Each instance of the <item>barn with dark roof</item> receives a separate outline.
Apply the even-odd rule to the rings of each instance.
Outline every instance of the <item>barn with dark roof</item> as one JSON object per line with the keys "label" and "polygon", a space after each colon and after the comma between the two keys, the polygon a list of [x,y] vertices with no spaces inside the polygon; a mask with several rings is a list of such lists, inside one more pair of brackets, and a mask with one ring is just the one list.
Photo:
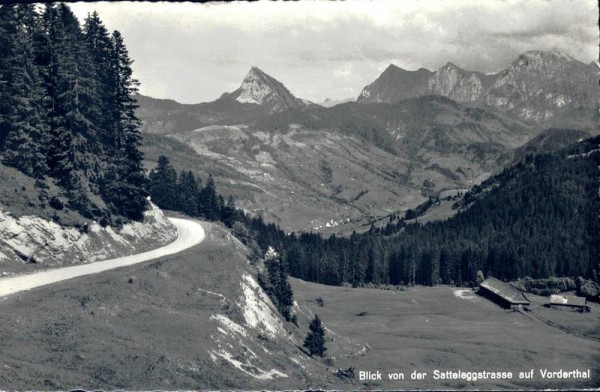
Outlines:
{"label": "barn with dark roof", "polygon": [[520,290],[518,290],[506,283],[492,277],[489,277],[481,283],[478,293],[479,294],[493,301],[506,308],[511,308],[528,307],[530,303]]}

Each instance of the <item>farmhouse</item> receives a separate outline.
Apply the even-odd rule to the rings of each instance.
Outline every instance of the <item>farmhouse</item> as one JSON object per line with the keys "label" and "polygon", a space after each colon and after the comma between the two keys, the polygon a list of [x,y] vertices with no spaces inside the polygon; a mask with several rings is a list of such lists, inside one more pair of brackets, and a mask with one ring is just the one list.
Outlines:
{"label": "farmhouse", "polygon": [[526,307],[530,305],[530,303],[520,291],[501,281],[492,277],[489,277],[481,283],[478,293],[479,294],[493,301],[506,308],[513,308]]}
{"label": "farmhouse", "polygon": [[579,311],[584,312],[588,312],[591,310],[589,306],[586,305],[586,298],[568,295],[554,294],[550,296],[549,302],[546,306],[553,308],[562,309],[570,309]]}

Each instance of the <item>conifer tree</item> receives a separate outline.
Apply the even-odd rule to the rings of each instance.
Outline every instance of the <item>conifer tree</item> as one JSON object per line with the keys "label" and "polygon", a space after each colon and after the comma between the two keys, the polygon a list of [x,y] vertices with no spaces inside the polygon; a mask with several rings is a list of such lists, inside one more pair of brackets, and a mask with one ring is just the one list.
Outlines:
{"label": "conifer tree", "polygon": [[96,120],[98,127],[98,137],[101,143],[102,151],[97,151],[105,156],[107,152],[113,152],[112,140],[111,137],[116,132],[112,120],[114,116],[113,112],[116,108],[114,96],[115,83],[117,79],[114,75],[115,73],[115,62],[113,58],[113,44],[109,35],[108,31],[100,19],[98,13],[95,11],[85,19],[83,31],[87,48],[95,65],[97,91],[100,107],[99,116]]}
{"label": "conifer tree", "polygon": [[109,145],[113,152],[112,160],[109,158],[105,172],[103,197],[110,202],[115,212],[135,220],[141,220],[147,205],[147,193],[145,189],[147,184],[142,162],[143,156],[139,149],[141,144],[140,121],[135,114],[137,104],[133,96],[137,91],[138,81],[132,78],[131,61],[121,35],[118,31],[114,31],[112,38],[111,68],[113,72],[112,108],[110,120],[112,135],[107,135]]}
{"label": "conifer tree", "polygon": [[279,255],[278,255],[265,261],[265,265],[267,272],[267,274],[260,273],[257,280],[263,289],[271,299],[281,314],[288,321],[292,321],[291,309],[293,302],[293,292],[288,280],[287,268]]}
{"label": "conifer tree", "polygon": [[178,198],[179,210],[191,216],[198,216],[198,210],[197,200],[198,190],[198,185],[195,177],[191,171],[182,171],[179,177],[179,181],[177,189],[178,193]]}
{"label": "conifer tree", "polygon": [[158,160],[158,167],[150,173],[150,194],[154,203],[161,208],[171,210],[177,210],[177,174],[167,157],[161,155]]}
{"label": "conifer tree", "polygon": [[221,212],[221,203],[219,203],[219,199],[217,194],[214,179],[210,174],[206,184],[200,193],[198,202],[199,210],[200,215],[209,220],[214,221],[219,220]]}
{"label": "conifer tree", "polygon": [[224,223],[227,227],[232,228],[233,224],[238,218],[237,209],[236,211],[235,202],[233,196],[229,196],[225,205],[221,209],[221,214],[220,221]]}
{"label": "conifer tree", "polygon": [[308,333],[306,338],[305,338],[303,346],[308,349],[311,356],[318,356],[323,357],[327,349],[325,346],[325,331],[321,321],[318,315],[315,315],[315,318],[311,322],[309,326],[310,331]]}
{"label": "conifer tree", "polygon": [[43,94],[37,68],[34,63],[33,37],[38,26],[37,17],[32,5],[6,5],[0,9],[0,152],[4,151],[2,160],[5,164],[15,167],[26,175],[42,179],[47,172],[47,168],[44,155],[44,138],[47,128],[42,115],[42,102]]}

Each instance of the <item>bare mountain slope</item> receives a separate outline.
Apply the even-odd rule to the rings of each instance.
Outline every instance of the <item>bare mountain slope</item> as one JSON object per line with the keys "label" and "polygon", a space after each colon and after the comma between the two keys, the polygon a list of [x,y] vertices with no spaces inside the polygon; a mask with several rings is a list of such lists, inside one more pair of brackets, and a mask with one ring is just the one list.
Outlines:
{"label": "bare mountain slope", "polygon": [[[343,232],[368,222],[371,218],[414,207],[424,201],[427,196],[447,190],[468,188],[486,178],[512,157],[512,149],[526,141],[531,130],[514,121],[480,109],[470,109],[444,97],[430,96],[401,101],[393,104],[341,104],[329,109],[321,108],[286,111],[263,117],[252,125],[215,125],[169,135],[167,139],[151,136],[144,140],[149,167],[161,154],[172,156],[178,169],[193,169],[205,179],[208,171],[216,176],[220,191],[238,196],[238,205],[280,224],[287,230],[329,230],[330,225]],[[184,144],[174,150],[174,139]],[[190,146],[196,154],[190,154]]]}
{"label": "bare mountain slope", "polygon": [[232,99],[242,103],[249,103],[258,105],[263,107],[268,114],[286,110],[303,108],[311,104],[310,102],[296,98],[290,92],[282,83],[265,73],[253,65],[244,79],[240,88],[230,94],[224,94],[220,99]]}
{"label": "bare mountain slope", "polygon": [[392,64],[372,83],[363,89],[357,101],[367,103],[388,102],[392,102],[416,96],[428,94],[427,84],[433,72],[422,68],[416,71],[407,71]]}

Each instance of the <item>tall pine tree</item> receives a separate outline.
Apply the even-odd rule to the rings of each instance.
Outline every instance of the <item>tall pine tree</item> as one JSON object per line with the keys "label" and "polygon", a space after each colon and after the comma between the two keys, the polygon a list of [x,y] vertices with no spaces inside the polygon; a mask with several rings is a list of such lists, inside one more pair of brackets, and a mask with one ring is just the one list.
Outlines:
{"label": "tall pine tree", "polygon": [[221,213],[222,201],[220,202],[217,194],[214,180],[212,176],[213,175],[209,175],[206,185],[200,193],[198,202],[199,212],[201,216],[209,220],[214,221],[219,220]]}
{"label": "tall pine tree", "polygon": [[158,165],[156,169],[151,171],[150,176],[150,194],[154,203],[161,208],[171,210],[176,210],[178,197],[177,192],[177,174],[167,157],[161,155],[158,160]]}
{"label": "tall pine tree", "polygon": [[311,322],[309,326],[310,331],[304,341],[303,346],[307,348],[311,356],[319,356],[324,357],[327,350],[325,346],[325,330],[320,319],[318,315],[315,315],[315,318]]}
{"label": "tall pine tree", "polygon": [[98,14],[95,11],[85,19],[83,31],[87,48],[95,65],[96,73],[96,87],[100,105],[99,116],[96,120],[98,127],[98,138],[102,144],[96,145],[102,149],[96,152],[103,155],[103,159],[106,155],[114,154],[113,141],[112,137],[116,131],[112,120],[115,116],[113,112],[117,109],[115,103],[114,94],[116,79],[114,76],[116,63],[113,58],[113,45],[108,31],[100,19]]}
{"label": "tall pine tree", "polygon": [[198,184],[195,177],[191,171],[182,171],[180,175],[177,189],[178,191],[178,200],[179,210],[191,216],[198,216],[198,211],[197,197],[198,193]]}
{"label": "tall pine tree", "polygon": [[20,5],[7,5],[0,8],[0,152],[3,152],[3,162],[18,169],[27,175],[42,179],[48,170],[44,155],[45,136],[47,128],[43,120],[43,113],[42,104],[43,94],[37,69],[34,63],[34,48],[33,39],[39,24],[33,6],[24,4]]}
{"label": "tall pine tree", "polygon": [[140,121],[135,114],[137,104],[133,96],[137,91],[138,81],[132,78],[131,60],[120,33],[116,30],[112,36],[112,51],[111,60],[113,84],[112,96],[111,125],[112,135],[108,135],[110,147],[113,153],[107,164],[103,181],[102,193],[104,199],[108,200],[114,212],[134,220],[141,220],[147,205],[147,193],[145,189],[147,184],[142,162],[143,156],[139,149],[141,144]]}

